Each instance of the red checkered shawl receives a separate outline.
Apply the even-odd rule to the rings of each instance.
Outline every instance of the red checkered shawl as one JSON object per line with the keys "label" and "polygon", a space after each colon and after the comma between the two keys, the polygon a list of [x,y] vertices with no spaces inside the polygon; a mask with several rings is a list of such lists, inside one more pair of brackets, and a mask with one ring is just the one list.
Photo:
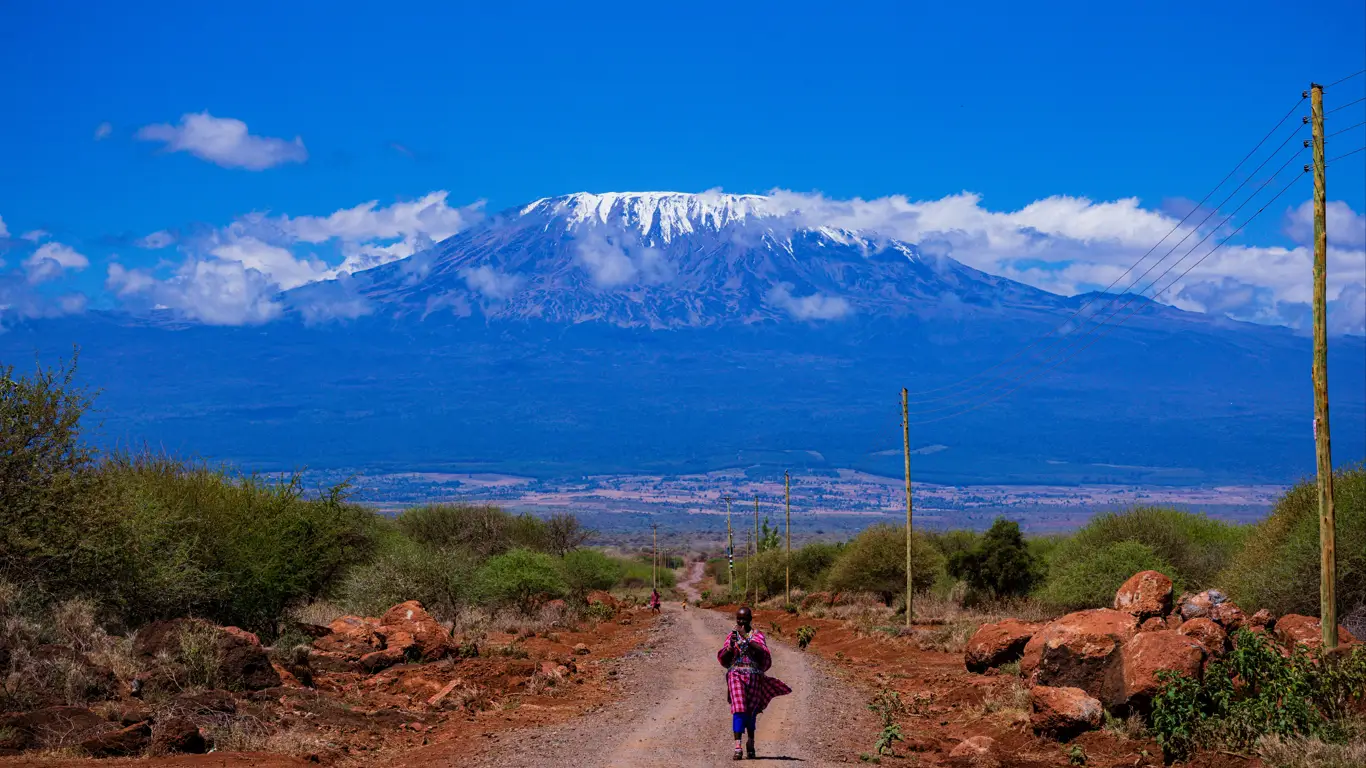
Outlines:
{"label": "red checkered shawl", "polygon": [[761,713],[774,697],[791,693],[791,688],[781,681],[765,674],[772,664],[771,654],[761,631],[755,630],[749,636],[747,649],[742,655],[738,651],[738,634],[734,632],[727,636],[725,644],[718,652],[717,657],[722,666],[726,667],[727,697],[732,713]]}

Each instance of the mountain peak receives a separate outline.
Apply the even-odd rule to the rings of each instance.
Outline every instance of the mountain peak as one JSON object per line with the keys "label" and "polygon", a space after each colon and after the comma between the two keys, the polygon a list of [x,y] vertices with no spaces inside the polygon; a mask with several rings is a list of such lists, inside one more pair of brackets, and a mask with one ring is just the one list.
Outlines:
{"label": "mountain peak", "polygon": [[541,215],[561,221],[570,230],[606,225],[629,231],[634,230],[644,238],[656,238],[664,242],[702,230],[716,230],[762,218],[774,218],[784,214],[769,197],[750,194],[730,194],[710,191],[699,193],[664,192],[618,192],[596,193],[582,192],[536,200],[520,210],[522,217]]}

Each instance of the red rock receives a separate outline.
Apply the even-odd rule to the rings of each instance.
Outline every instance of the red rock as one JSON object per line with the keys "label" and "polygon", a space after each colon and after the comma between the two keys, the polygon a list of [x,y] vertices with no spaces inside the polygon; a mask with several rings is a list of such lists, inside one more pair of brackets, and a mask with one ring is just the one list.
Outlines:
{"label": "red rock", "polygon": [[387,635],[395,629],[405,632],[413,638],[417,653],[421,659],[430,661],[445,657],[450,649],[451,634],[416,601],[407,601],[391,608],[381,619],[381,633]]}
{"label": "red rock", "polygon": [[1021,675],[1032,681],[1042,659],[1043,647],[1043,638],[1042,630],[1032,636],[1025,646],[1020,661]]}
{"label": "red rock", "polygon": [[1134,573],[1117,591],[1113,605],[1114,609],[1130,613],[1140,618],[1163,615],[1169,611],[1172,604],[1173,590],[1173,581],[1160,572],[1149,570]]}
{"label": "red rock", "polygon": [[359,666],[368,672],[373,673],[377,672],[400,663],[406,660],[405,653],[399,649],[385,649],[363,655],[358,661]]}
{"label": "red rock", "polygon": [[56,706],[10,715],[0,715],[0,743],[9,749],[21,750],[41,746],[57,747],[74,744],[110,728],[108,721],[88,709],[70,706]]}
{"label": "red rock", "polygon": [[1123,646],[1122,654],[1123,689],[1119,697],[1107,702],[1111,708],[1147,711],[1153,697],[1163,685],[1157,678],[1158,671],[1167,670],[1189,678],[1199,678],[1205,656],[1205,650],[1201,643],[1181,633],[1168,630],[1137,635]]}
{"label": "red rock", "polygon": [[1165,624],[1167,629],[1173,630],[1177,630],[1183,622],[1183,620],[1179,612],[1174,612],[1165,617]]}
{"label": "red rock", "polygon": [[965,654],[965,665],[969,671],[980,672],[1019,659],[1030,639],[1041,627],[1037,624],[1024,622],[1014,619],[1007,619],[1001,622],[981,625],[968,642]]}
{"label": "red rock", "polygon": [[1144,620],[1139,629],[1140,632],[1147,632],[1167,629],[1167,624],[1165,619],[1157,617],[1151,617]]}
{"label": "red rock", "polygon": [[590,653],[589,647],[583,643],[578,643],[573,646],[573,650],[575,654],[582,655],[586,655]]}
{"label": "red rock", "polygon": [[[1041,656],[1033,678],[1038,684],[1059,687],[1076,687],[1107,703],[1123,697],[1121,647],[1137,634],[1137,620],[1132,614],[1108,609],[1092,609],[1066,615],[1047,625],[1035,638],[1042,638]],[[1161,633],[1143,633],[1147,636]]]}
{"label": "red rock", "polygon": [[234,689],[257,690],[281,686],[281,679],[265,651],[259,644],[253,645],[246,641],[231,635],[223,635],[219,644],[219,677],[225,686]]}
{"label": "red rock", "polygon": [[1263,608],[1254,613],[1248,620],[1247,624],[1249,628],[1260,628],[1268,630],[1274,627],[1276,620],[1269,610]]}
{"label": "red rock", "polygon": [[1180,614],[1184,620],[1203,617],[1209,617],[1212,610],[1215,606],[1226,601],[1226,596],[1220,591],[1211,589],[1184,598],[1179,604]]}
{"label": "red rock", "polygon": [[455,678],[450,681],[436,694],[427,700],[427,706],[432,707],[437,707],[463,682],[461,678]]}
{"label": "red rock", "polygon": [[363,671],[359,664],[358,660],[345,653],[315,650],[308,652],[308,665],[310,669],[322,672],[337,673],[358,672]]}
{"label": "red rock", "polygon": [[[1276,621],[1274,635],[1286,646],[1302,645],[1314,650],[1322,646],[1322,626],[1319,618],[1294,614],[1288,614]],[[1339,646],[1354,643],[1356,639],[1345,627],[1339,626],[1338,633]]]}
{"label": "red rock", "polygon": [[1103,708],[1101,702],[1079,688],[1063,687],[1035,686],[1030,692],[1032,712],[1031,723],[1036,733],[1060,740],[1069,740],[1078,734],[1098,728],[1102,722]]}
{"label": "red rock", "polygon": [[951,765],[967,768],[996,768],[1000,764],[997,754],[997,746],[995,740],[988,736],[973,736],[961,742],[949,753],[948,760]]}
{"label": "red rock", "polygon": [[151,752],[159,754],[181,753],[200,754],[207,752],[208,746],[206,739],[197,726],[189,719],[182,717],[173,717],[157,724],[153,732],[151,743]]}
{"label": "red rock", "polygon": [[1228,634],[1221,625],[1209,618],[1196,618],[1184,623],[1176,632],[1189,637],[1199,643],[1210,656],[1218,656],[1223,654],[1227,646]]}
{"label": "red rock", "polygon": [[237,710],[237,701],[229,692],[220,690],[209,690],[182,694],[175,699],[173,705],[178,710],[196,714],[235,714]]}
{"label": "red rock", "polygon": [[151,740],[151,727],[146,721],[125,728],[96,735],[81,742],[81,747],[94,757],[115,757],[132,755],[142,751]]}
{"label": "red rock", "polygon": [[219,627],[223,633],[230,635],[250,645],[261,646],[259,636],[254,633],[232,626]]}
{"label": "red rock", "polygon": [[314,641],[312,646],[319,651],[339,654],[352,659],[357,659],[366,654],[383,649],[383,637],[378,633],[379,626],[377,622],[354,616],[344,616],[330,623],[331,633]]}
{"label": "red rock", "polygon": [[1231,601],[1227,601],[1213,606],[1208,617],[1218,623],[1228,633],[1235,632],[1247,623],[1248,617],[1244,611]]}

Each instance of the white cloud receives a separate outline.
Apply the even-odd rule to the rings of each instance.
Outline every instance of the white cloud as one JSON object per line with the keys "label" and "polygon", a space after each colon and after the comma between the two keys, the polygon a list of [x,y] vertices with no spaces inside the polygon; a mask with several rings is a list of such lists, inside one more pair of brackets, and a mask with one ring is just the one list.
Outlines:
{"label": "white cloud", "polygon": [[9,236],[9,233],[4,222],[3,217],[0,217],[0,238],[5,238]]}
{"label": "white cloud", "polygon": [[49,242],[40,246],[24,262],[29,282],[34,284],[58,277],[66,270],[82,270],[90,264],[88,258],[70,247],[58,242]]}
{"label": "white cloud", "polygon": [[172,310],[185,317],[212,325],[246,325],[264,323],[281,315],[282,307],[273,299],[277,294],[276,286],[262,273],[239,262],[214,259],[189,259],[181,265],[174,276],[166,280],[159,280],[145,271],[126,269],[117,263],[110,265],[105,287],[127,303],[146,309],[161,308]]}
{"label": "white cloud", "polygon": [[[1358,249],[1366,247],[1366,215],[1356,213],[1346,203],[1339,201],[1328,201],[1325,207],[1327,236],[1329,245],[1333,247]],[[1313,226],[1313,204],[1311,199],[1288,211],[1285,217],[1285,233],[1298,243],[1312,246]]]}
{"label": "white cloud", "polygon": [[250,135],[246,123],[232,118],[216,118],[207,112],[184,114],[178,125],[156,124],[143,127],[136,133],[137,139],[163,142],[169,151],[184,151],[223,167],[262,170],[286,163],[301,163],[307,160],[308,154],[300,136],[291,141],[277,138]]}
{"label": "white cloud", "polygon": [[848,315],[854,310],[843,297],[833,297],[818,293],[799,297],[792,294],[793,286],[788,283],[780,283],[772,288],[765,297],[765,303],[788,312],[794,318],[800,320],[836,320]]}
{"label": "white cloud", "polygon": [[488,265],[482,265],[478,267],[461,269],[459,273],[469,288],[494,301],[502,301],[511,297],[522,282],[521,276],[516,275],[504,274]]}
{"label": "white cloud", "polygon": [[281,289],[286,290],[327,277],[330,273],[325,263],[312,259],[299,259],[288,249],[267,244],[250,237],[243,237],[218,246],[210,250],[211,255],[222,261],[236,262],[267,277]]}
{"label": "white cloud", "polygon": [[448,192],[440,189],[414,201],[396,203],[380,208],[377,200],[372,200],[347,209],[342,209],[324,217],[312,216],[282,217],[279,224],[300,242],[318,243],[333,239],[352,242],[401,238],[421,233],[437,241],[444,240],[482,218],[482,203],[460,208],[452,208],[447,203]]}
{"label": "white cloud", "polygon": [[35,243],[41,242],[43,240],[51,237],[50,233],[44,230],[38,229],[23,233],[20,238]]}
{"label": "white cloud", "polygon": [[107,122],[102,122],[97,127],[94,133],[94,138],[97,142],[108,137],[112,134],[113,130],[111,123]]}
{"label": "white cloud", "polygon": [[608,233],[597,229],[589,229],[575,239],[574,260],[587,271],[593,284],[602,288],[613,288],[636,284],[659,284],[667,281],[675,275],[675,268],[658,249],[638,244],[631,233],[625,232]]}
{"label": "white cloud", "polygon": [[177,238],[169,232],[165,230],[159,230],[139,239],[135,244],[141,248],[154,250],[168,247],[176,242]]}

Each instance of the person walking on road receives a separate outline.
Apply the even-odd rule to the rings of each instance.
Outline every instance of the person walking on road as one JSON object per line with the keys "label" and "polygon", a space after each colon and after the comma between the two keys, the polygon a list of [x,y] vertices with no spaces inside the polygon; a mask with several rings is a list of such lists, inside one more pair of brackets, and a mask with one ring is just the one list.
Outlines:
{"label": "person walking on road", "polygon": [[[726,668],[727,698],[732,712],[735,760],[756,758],[755,733],[758,716],[773,698],[791,693],[792,689],[780,680],[766,675],[773,661],[762,631],[752,629],[752,610],[744,605],[736,611],[736,626],[728,635],[717,655],[719,663]],[[748,735],[742,751],[742,735]]]}

